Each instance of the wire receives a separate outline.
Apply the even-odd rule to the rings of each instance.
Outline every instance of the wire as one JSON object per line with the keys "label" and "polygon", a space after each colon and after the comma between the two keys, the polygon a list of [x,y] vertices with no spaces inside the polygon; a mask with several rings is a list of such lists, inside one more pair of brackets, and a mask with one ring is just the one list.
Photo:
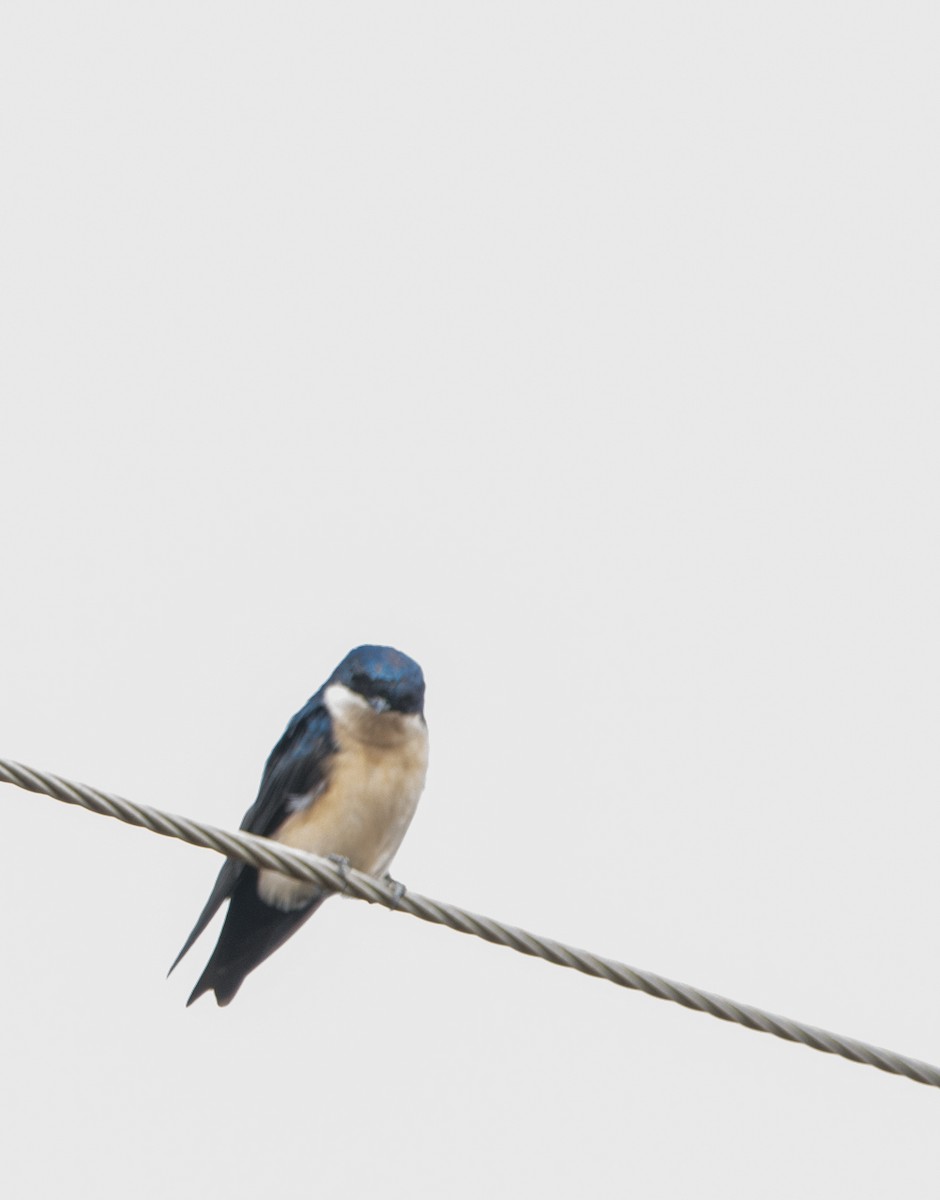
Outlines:
{"label": "wire", "polygon": [[245,862],[254,867],[277,870],[295,879],[315,882],[328,888],[420,918],[598,978],[790,1041],[876,1068],[933,1087],[940,1087],[940,1068],[686,985],[406,890],[333,861],[284,847],[270,840],[243,832],[232,832],[146,806],[0,758],[0,781],[105,815]]}

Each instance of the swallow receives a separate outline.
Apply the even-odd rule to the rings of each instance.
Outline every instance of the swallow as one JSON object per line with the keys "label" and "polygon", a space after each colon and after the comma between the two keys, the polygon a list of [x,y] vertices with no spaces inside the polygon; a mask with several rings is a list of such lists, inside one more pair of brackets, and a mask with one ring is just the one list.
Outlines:
{"label": "swallow", "polygon": [[[267,760],[256,800],[242,820],[240,828],[307,852],[343,860],[360,871],[379,876],[387,870],[411,822],[425,782],[428,759],[428,737],[424,711],[425,680],[417,662],[391,647],[365,645],[352,650],[291,721]],[[220,1007],[231,1003],[248,974],[292,936],[334,891],[266,869],[227,859],[204,908],[170,971],[176,967],[227,899],[228,907],[218,942],[186,1005],[212,990]]]}

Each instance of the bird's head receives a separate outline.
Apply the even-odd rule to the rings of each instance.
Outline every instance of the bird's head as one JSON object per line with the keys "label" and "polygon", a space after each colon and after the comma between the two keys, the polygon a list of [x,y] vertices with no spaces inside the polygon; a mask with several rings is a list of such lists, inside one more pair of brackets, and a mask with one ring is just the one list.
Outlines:
{"label": "bird's head", "polygon": [[393,712],[407,715],[423,713],[425,682],[421,668],[413,659],[391,647],[366,645],[355,648],[347,655],[333,673],[329,683],[343,685],[365,700],[376,713]]}

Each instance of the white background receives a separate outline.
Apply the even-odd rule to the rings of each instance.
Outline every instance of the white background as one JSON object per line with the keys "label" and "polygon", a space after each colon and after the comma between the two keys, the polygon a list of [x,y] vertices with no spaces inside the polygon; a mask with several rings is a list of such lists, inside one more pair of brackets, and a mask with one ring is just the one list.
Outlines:
{"label": "white background", "polygon": [[[425,666],[433,753],[428,788],[394,874],[414,888],[742,1000],[940,1063],[938,814],[940,441],[939,22],[935,4],[841,3],[43,3],[5,4],[0,24],[2,374],[0,753],[159,806],[234,827],[253,798],[264,759],[288,719],[355,643],[399,645]],[[1,1178],[6,1195],[128,1197],[640,1195],[921,1197],[936,1195],[937,1092],[352,902],[334,901],[246,984],[231,1009],[183,1003],[211,948],[210,933],[167,984],[163,976],[203,903],[220,862],[212,855],[3,787]]]}

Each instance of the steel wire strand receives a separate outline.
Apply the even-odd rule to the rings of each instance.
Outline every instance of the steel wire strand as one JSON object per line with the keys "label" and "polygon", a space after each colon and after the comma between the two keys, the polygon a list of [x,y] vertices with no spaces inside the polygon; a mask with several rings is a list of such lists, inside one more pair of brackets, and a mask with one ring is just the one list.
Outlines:
{"label": "steel wire strand", "polygon": [[515,950],[697,1011],[827,1053],[836,1055],[933,1087],[940,1087],[940,1068],[887,1050],[820,1029],[683,984],[412,892],[359,872],[348,865],[287,848],[262,837],[241,831],[233,832],[132,802],[124,798],[1,758],[0,781],[105,815],[216,852],[258,868],[274,869],[296,879],[315,882],[331,889]]}

